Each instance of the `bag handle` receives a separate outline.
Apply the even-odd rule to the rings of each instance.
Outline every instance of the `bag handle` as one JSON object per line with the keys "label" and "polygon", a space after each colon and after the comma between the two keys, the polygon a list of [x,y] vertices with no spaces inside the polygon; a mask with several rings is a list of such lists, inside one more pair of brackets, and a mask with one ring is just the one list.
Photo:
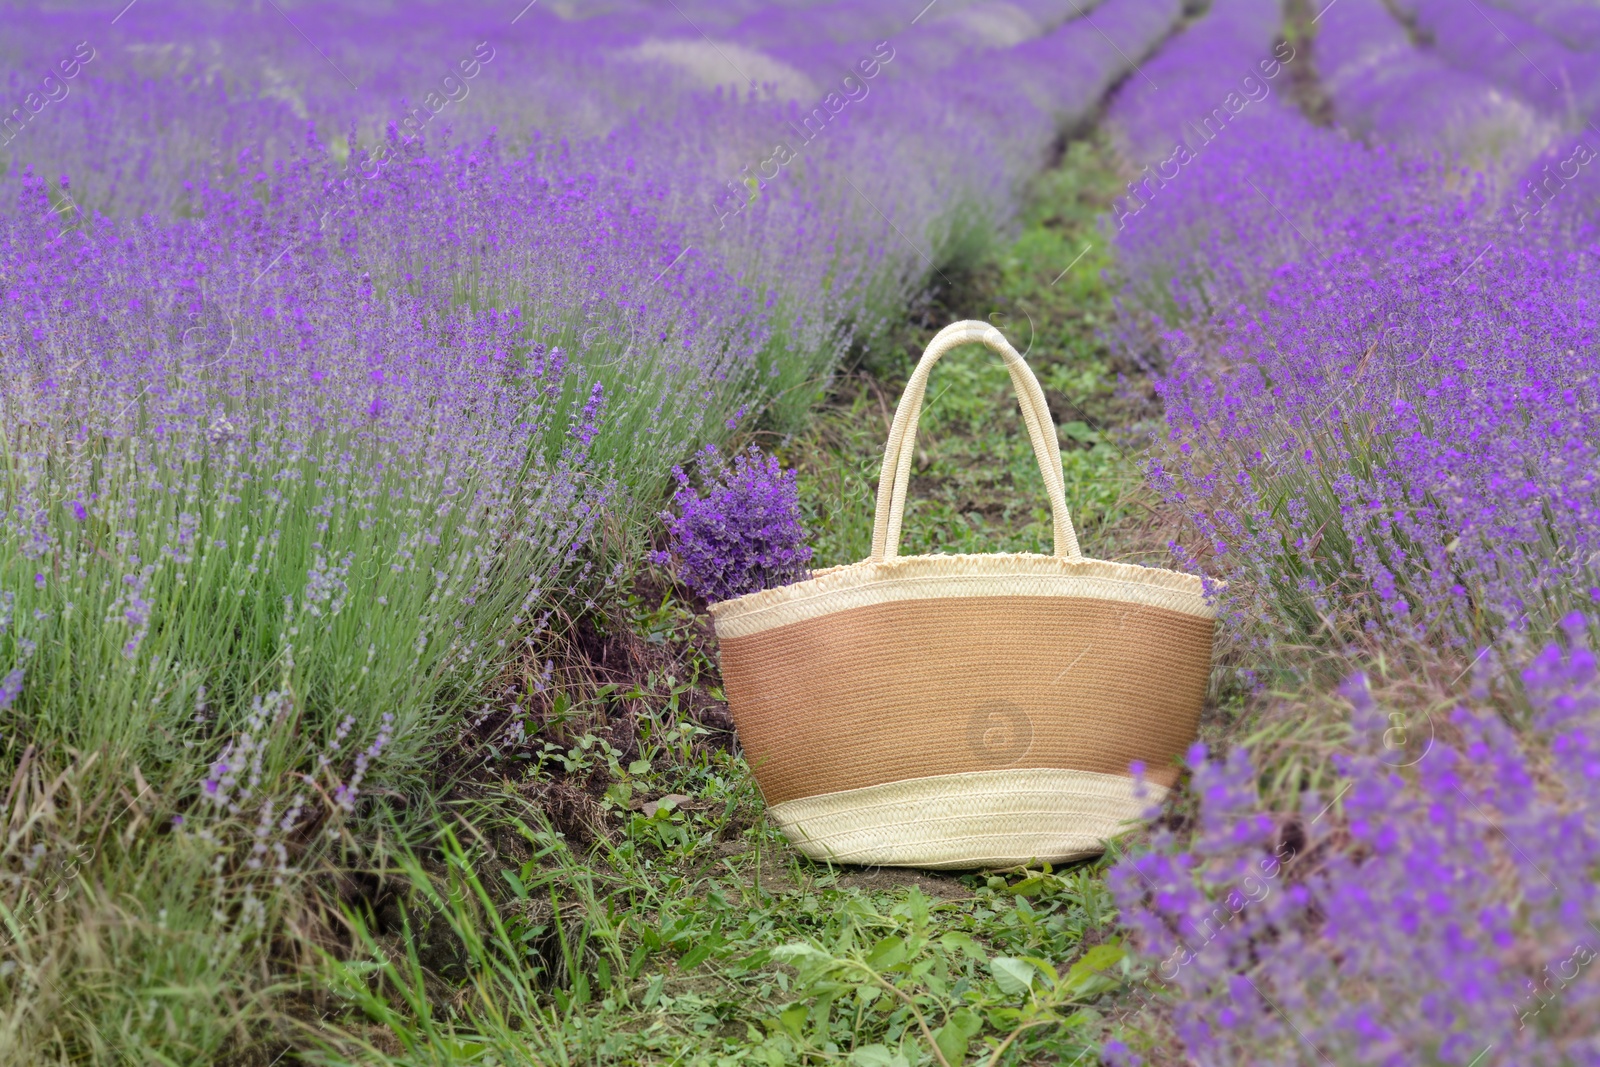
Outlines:
{"label": "bag handle", "polygon": [[887,441],[878,489],[871,560],[878,561],[897,557],[918,426],[927,381],[934,365],[949,350],[968,343],[982,343],[1002,356],[1018,396],[1021,412],[1044,480],[1054,519],[1054,555],[1071,559],[1082,558],[1064,494],[1064,473],[1056,430],[1042,390],[1030,368],[997,328],[981,320],[964,320],[943,328],[930,342],[908,382],[899,404]]}

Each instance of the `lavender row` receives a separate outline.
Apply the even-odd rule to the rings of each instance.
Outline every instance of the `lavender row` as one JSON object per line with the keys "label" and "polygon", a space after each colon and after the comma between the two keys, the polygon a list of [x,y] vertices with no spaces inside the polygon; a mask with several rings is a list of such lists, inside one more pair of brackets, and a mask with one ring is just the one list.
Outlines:
{"label": "lavender row", "polygon": [[[1513,183],[1556,137],[1559,126],[1530,99],[1516,92],[1507,93],[1479,64],[1452,66],[1440,55],[1414,47],[1406,30],[1379,0],[1352,0],[1334,5],[1320,21],[1316,42],[1318,69],[1338,123],[1359,136],[1425,157],[1436,153],[1475,172],[1490,175],[1501,186]],[[1452,23],[1471,23],[1455,14]]]}
{"label": "lavender row", "polygon": [[[1134,183],[1118,214],[1131,354],[1160,366],[1167,422],[1151,453],[1150,476],[1197,532],[1188,560],[1228,588],[1214,587],[1237,634],[1269,646],[1278,640],[1329,642],[1352,651],[1420,641],[1477,655],[1475,694],[1447,720],[1380,704],[1358,677],[1350,685],[1352,749],[1327,795],[1304,794],[1296,811],[1265,811],[1251,754],[1240,748],[1218,763],[1199,748],[1188,758],[1202,814],[1191,838],[1158,832],[1151,852],[1121,862],[1112,877],[1123,913],[1154,974],[1157,1013],[1171,1019],[1183,1050],[1199,1064],[1476,1062],[1492,1051],[1531,1064],[1593,1060],[1593,1000],[1575,980],[1594,958],[1593,823],[1585,778],[1600,729],[1591,643],[1600,611],[1600,468],[1593,238],[1579,226],[1511,225],[1502,214],[1504,185],[1433,157],[1437,135],[1480,121],[1455,104],[1405,115],[1404,87],[1431,65],[1376,6],[1343,1],[1323,18],[1316,51],[1338,119],[1369,122],[1370,148],[1285,107],[1260,106],[1253,121],[1232,120],[1180,169]],[[1204,54],[1248,54],[1259,38],[1217,29],[1175,39],[1163,61],[1196,70],[1194,92],[1219,92],[1228,79],[1204,73]],[[1502,665],[1535,660],[1518,682],[1534,708],[1528,733],[1515,735],[1488,707],[1490,690],[1513,688]],[[1160,98],[1112,105],[1132,130],[1160,125]],[[1114,1043],[1112,1062],[1139,1063],[1137,1050]],[[1403,151],[1388,147],[1408,127],[1418,135]]]}
{"label": "lavender row", "polygon": [[1587,36],[1585,15],[1551,8],[1544,22],[1522,17],[1514,4],[1509,11],[1480,7],[1474,19],[1455,19],[1449,9],[1429,0],[1416,0],[1404,8],[1416,27],[1435,43],[1438,56],[1541,111],[1543,130],[1519,146],[1528,160],[1505,199],[1503,211],[1519,230],[1531,225],[1588,232],[1600,216],[1599,189],[1591,166],[1600,145],[1595,119],[1600,113],[1600,42]]}
{"label": "lavender row", "polygon": [[1483,6],[1463,14],[1455,5],[1434,0],[1405,0],[1399,6],[1427,36],[1439,56],[1459,69],[1468,70],[1534,104],[1547,114],[1572,126],[1582,126],[1600,113],[1600,41],[1593,38],[1595,23],[1593,11],[1565,21],[1573,35],[1565,39],[1519,12],[1521,5]]}
{"label": "lavender row", "polygon": [[1490,16],[1497,9],[1525,18],[1549,33],[1573,51],[1582,52],[1600,48],[1600,13],[1590,4],[1577,0],[1498,0],[1490,10]]}
{"label": "lavender row", "polygon": [[1318,629],[1335,616],[1362,630],[1472,642],[1522,630],[1532,618],[1546,630],[1600,587],[1594,561],[1595,484],[1586,464],[1597,429],[1588,365],[1595,355],[1582,310],[1592,299],[1588,250],[1545,232],[1508,239],[1478,185],[1452,191],[1432,166],[1361,148],[1281,107],[1238,125],[1127,218],[1121,248],[1129,272],[1129,308],[1144,316],[1144,337],[1167,349],[1167,433],[1152,459],[1151,473],[1203,532],[1200,562],[1238,581],[1239,619],[1272,619],[1276,629]]}
{"label": "lavender row", "polygon": [[1565,87],[1557,101],[1540,88],[1553,86],[1540,71],[1545,62],[1535,57],[1554,52],[1554,62],[1576,61],[1585,71],[1593,66],[1538,29],[1503,12],[1475,9],[1479,17],[1462,21],[1430,0],[1418,0],[1404,12],[1416,31],[1441,47],[1414,47],[1410,34],[1375,0],[1360,0],[1329,11],[1317,38],[1318,60],[1335,118],[1345,130],[1448,168],[1462,167],[1484,182],[1483,213],[1504,218],[1520,233],[1530,226],[1569,234],[1554,239],[1565,245],[1583,245],[1600,215],[1592,163],[1600,143],[1585,126],[1589,106],[1580,100],[1588,91],[1558,71]]}
{"label": "lavender row", "polygon": [[[340,14],[296,13],[296,29],[330,44],[323,64],[283,22],[140,9],[144,22],[126,22],[83,69],[68,107],[42,113],[16,143],[72,180],[68,221],[83,213],[194,212],[184,187],[256,184],[253,161],[286,160],[324,173],[328,203],[292,191],[318,219],[347,206],[359,180],[388,181],[394,142],[478,144],[492,131],[513,157],[565,136],[579,172],[661,202],[655,213],[678,227],[660,235],[664,267],[680,252],[713,260],[780,305],[795,379],[774,383],[780,393],[822,373],[849,338],[840,325],[851,322],[870,339],[875,316],[898,304],[945,254],[956,225],[973,231],[1004,224],[1017,187],[1045,155],[1058,127],[1087,113],[1105,87],[1177,17],[1175,3],[1117,0],[1094,13],[1095,24],[1038,38],[1030,55],[1001,47],[1011,37],[1048,30],[1083,10],[1075,4],[1038,4],[1027,20],[1003,20],[979,35],[984,6],[935,10],[894,39],[820,50],[792,42],[764,53],[742,44],[691,39],[683,25],[630,12],[573,25],[531,9],[519,28],[482,26],[482,16],[368,19],[357,30]],[[203,35],[213,54],[206,63],[180,59],[177,78],[144,78],[142,58],[167,47],[138,37],[130,26],[162,38]],[[844,4],[790,12],[811,27],[885,25],[877,10]],[[105,28],[42,15],[28,20],[30,54],[49,53],[47,41]],[[998,73],[973,89],[936,74],[967,54],[991,56]],[[353,121],[353,134],[305,151],[310,120],[324,129]],[[299,73],[293,92],[271,88],[285,67]],[[760,42],[755,18],[728,30]],[[1048,91],[1026,94],[1040,74],[1056,74]],[[741,200],[759,200],[759,210],[739,210],[736,229],[728,221]],[[383,67],[375,57],[397,51],[408,61]],[[230,80],[253,69],[266,87]],[[761,85],[730,87],[742,73]],[[351,172],[328,177],[343,162]]]}
{"label": "lavender row", "polygon": [[1107,119],[1120,138],[1123,151],[1133,162],[1155,166],[1161,156],[1187,166],[1187,158],[1200,152],[1232,123],[1258,114],[1266,101],[1278,107],[1286,96],[1285,59],[1292,63],[1293,49],[1275,49],[1284,27],[1281,0],[1245,0],[1217,8],[1185,30],[1174,46],[1161,50],[1142,66],[1142,76],[1127,80],[1107,109]]}

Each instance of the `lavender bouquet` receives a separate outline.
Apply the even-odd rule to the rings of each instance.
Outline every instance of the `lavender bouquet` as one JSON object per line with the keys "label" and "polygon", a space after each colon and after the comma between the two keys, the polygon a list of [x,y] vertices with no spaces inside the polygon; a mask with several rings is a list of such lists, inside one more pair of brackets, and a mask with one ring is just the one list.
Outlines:
{"label": "lavender bouquet", "polygon": [[707,488],[702,496],[681,467],[673,469],[680,486],[672,499],[679,513],[664,512],[662,516],[671,539],[671,552],[657,553],[658,563],[676,562],[680,578],[698,595],[710,601],[725,600],[806,579],[812,551],[805,543],[795,471],[784,471],[775,457],[763,455],[755,446],[734,456],[730,465],[709,445],[700,455]]}

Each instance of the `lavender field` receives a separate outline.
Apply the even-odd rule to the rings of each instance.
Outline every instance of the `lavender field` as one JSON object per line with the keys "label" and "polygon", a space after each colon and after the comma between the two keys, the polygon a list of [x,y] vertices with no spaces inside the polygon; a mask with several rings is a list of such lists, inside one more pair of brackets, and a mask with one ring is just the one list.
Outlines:
{"label": "lavender field", "polygon": [[[521,1064],[614,1063],[1600,1065],[1600,749],[1600,2],[1585,0],[583,0],[339,5],[122,2],[0,8],[0,1064]],[[1029,353],[1061,425],[1070,497],[1106,555],[1202,573],[1224,619],[1202,735],[1174,797],[1097,862],[956,876],[836,869],[800,858],[769,823],[725,711],[705,602],[853,560],[879,454],[905,361],[946,321],[989,317]],[[943,551],[1040,550],[1044,515],[989,508],[990,491],[1044,503],[1016,423],[953,398],[937,413],[907,538]],[[980,394],[1006,378],[977,356],[948,372]]]}

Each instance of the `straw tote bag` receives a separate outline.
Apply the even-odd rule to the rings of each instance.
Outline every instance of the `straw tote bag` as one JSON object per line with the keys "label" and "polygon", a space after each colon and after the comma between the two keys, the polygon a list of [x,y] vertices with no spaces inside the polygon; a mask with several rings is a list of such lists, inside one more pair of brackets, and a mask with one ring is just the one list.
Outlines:
{"label": "straw tote bag", "polygon": [[[711,605],[726,695],[742,746],[776,822],[800,851],[814,859],[857,864],[969,869],[1094,855],[1177,779],[1177,759],[1195,735],[1211,664],[1215,612],[1192,574],[1084,558],[1068,514],[1060,448],[1043,392],[1028,366],[998,330],[983,321],[963,321],[945,328],[931,341],[907,385],[888,438],[877,499],[872,555],[860,563],[818,571],[808,580]],[[933,365],[952,348],[975,341],[1000,353],[1010,373],[1054,514],[1054,554],[898,555],[898,545],[924,391]],[[1137,798],[1129,767],[1144,762],[1148,794]]]}

